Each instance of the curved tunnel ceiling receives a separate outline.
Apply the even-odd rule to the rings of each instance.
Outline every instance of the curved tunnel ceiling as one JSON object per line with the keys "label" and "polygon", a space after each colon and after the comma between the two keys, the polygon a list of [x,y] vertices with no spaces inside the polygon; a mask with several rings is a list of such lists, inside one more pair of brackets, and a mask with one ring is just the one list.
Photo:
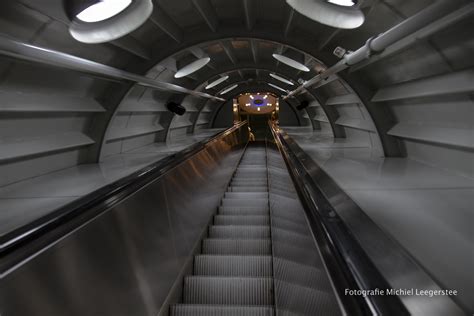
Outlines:
{"label": "curved tunnel ceiling", "polygon": [[[327,68],[320,60],[296,48],[284,43],[252,37],[233,37],[212,40],[182,49],[160,62],[148,71],[148,77],[158,73],[154,78],[180,85],[192,90],[206,92],[229,99],[235,96],[234,90],[221,96],[221,92],[238,82],[241,87],[243,82],[245,86],[237,91],[252,90],[254,85],[259,82],[270,83],[283,88],[286,84],[271,77],[269,73],[274,73],[296,82],[309,79]],[[204,67],[182,80],[176,80],[176,72],[181,64],[191,63],[204,58],[210,58],[210,62]],[[310,68],[308,72],[296,69],[282,63],[273,57],[274,52],[289,56],[300,61]],[[322,109],[325,119],[330,123],[333,134],[337,137],[345,137],[344,130],[334,124],[334,115],[329,108],[323,105]],[[207,91],[204,87],[224,75],[230,75],[229,79]],[[298,99],[317,100],[313,91],[308,91],[289,104],[299,103]],[[171,93],[167,101],[181,102],[186,95],[177,96]],[[348,93],[355,93],[342,79],[335,76],[330,80],[337,80],[347,87]],[[266,88],[277,95],[286,95],[269,84]],[[369,117],[365,110],[361,108],[364,113]],[[304,114],[307,119],[310,114]],[[168,128],[172,127],[171,123]]]}
{"label": "curved tunnel ceiling", "polygon": [[[88,45],[74,41],[68,33],[69,21],[58,2],[42,3],[31,0],[19,0],[3,4],[1,20],[6,35],[24,42],[59,51],[181,86],[206,92],[204,86],[221,75],[230,74],[225,86],[240,81],[246,81],[245,89],[251,89],[256,82],[271,82],[284,87],[283,83],[269,77],[268,72],[276,73],[295,82],[299,79],[307,80],[339,60],[332,52],[338,46],[348,50],[354,50],[360,47],[370,38],[414,15],[431,4],[429,0],[411,1],[365,1],[358,3],[367,20],[362,26],[353,30],[336,29],[315,22],[293,10],[285,1],[259,1],[235,0],[222,2],[210,0],[153,1],[154,9],[149,19],[139,28],[127,36],[108,43]],[[410,129],[417,122],[424,119],[415,108],[408,114],[400,112],[401,108],[383,105],[387,97],[373,98],[398,83],[448,74],[463,76],[458,73],[473,66],[470,58],[471,48],[467,45],[457,45],[461,39],[469,42],[472,19],[466,19],[473,10],[468,8],[469,1],[455,0],[439,18],[450,13],[450,19],[436,21],[436,32],[426,32],[419,40],[407,39],[407,48],[391,56],[390,49],[384,55],[341,75],[330,77],[324,84],[314,86],[291,102],[293,106],[305,98],[313,102],[312,108],[299,112],[304,124],[317,129],[323,127],[337,138],[361,138],[366,145],[378,149],[378,155],[395,156],[407,155],[406,144],[412,139],[423,142],[452,145],[448,138],[434,140],[424,135],[414,135]],[[75,162],[96,162],[104,152],[102,144],[108,142],[106,133],[116,126],[117,110],[126,113],[119,118],[139,125],[148,124],[150,128],[134,130],[130,136],[121,130],[118,139],[128,139],[144,132],[157,133],[154,141],[164,141],[162,130],[168,130],[174,118],[167,114],[145,118],[146,105],[136,112],[126,102],[140,103],[141,96],[150,96],[148,101],[165,103],[170,100],[191,102],[194,109],[189,122],[177,121],[177,125],[195,124],[199,120],[204,123],[208,118],[200,118],[202,108],[209,103],[204,99],[164,91],[150,90],[128,84],[106,81],[100,78],[34,65],[28,69],[13,60],[6,60],[2,69],[2,79],[8,83],[3,90],[25,90],[28,98],[53,90],[58,103],[68,99],[67,95],[79,96],[81,101],[92,103],[89,111],[81,110],[81,118],[71,138],[83,154]],[[173,78],[176,71],[196,60],[211,57],[210,63],[190,76],[179,79]],[[272,59],[275,53],[297,59],[311,69],[309,73],[299,72]],[[34,138],[34,125],[41,129],[49,124],[33,109],[24,109],[37,124],[27,125],[31,133],[26,138]],[[69,145],[57,144],[56,149],[39,149],[21,157],[34,156],[64,151]],[[397,126],[402,119],[400,115],[413,115],[417,117]],[[12,155],[4,161],[13,161],[21,156]],[[14,131],[8,131],[7,138],[15,138]],[[268,89],[280,95],[281,92],[267,85]],[[63,129],[69,136],[70,130],[71,124]],[[461,142],[461,148],[470,148],[469,144]],[[220,85],[211,91],[215,94]],[[20,96],[7,94],[14,99]]]}

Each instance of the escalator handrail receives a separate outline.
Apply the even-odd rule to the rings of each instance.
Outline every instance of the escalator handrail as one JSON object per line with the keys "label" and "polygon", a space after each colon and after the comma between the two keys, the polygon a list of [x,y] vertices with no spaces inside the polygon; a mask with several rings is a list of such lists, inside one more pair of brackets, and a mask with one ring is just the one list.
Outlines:
{"label": "escalator handrail", "polygon": [[[6,260],[2,260],[24,246],[62,225],[75,219],[74,227],[78,227],[95,217],[119,202],[145,185],[153,181],[175,167],[206,148],[214,142],[227,136],[242,128],[248,122],[242,121],[225,130],[220,132],[208,139],[196,143],[176,153],[166,157],[139,170],[127,176],[95,190],[65,205],[60,207],[46,215],[12,231],[0,236],[0,275],[13,264],[19,260],[16,255],[14,259]],[[93,209],[93,214],[83,215]],[[63,231],[61,235],[68,233]]]}
{"label": "escalator handrail", "polygon": [[286,141],[287,135],[276,126],[271,124],[271,130],[277,146],[282,154],[294,181],[299,196],[302,201],[312,233],[315,238],[328,271],[340,304],[345,313],[351,315],[409,315],[408,311],[401,300],[395,296],[349,296],[345,295],[345,289],[365,290],[390,288],[389,284],[378,270],[321,191],[301,161],[308,158],[303,151],[295,152]]}

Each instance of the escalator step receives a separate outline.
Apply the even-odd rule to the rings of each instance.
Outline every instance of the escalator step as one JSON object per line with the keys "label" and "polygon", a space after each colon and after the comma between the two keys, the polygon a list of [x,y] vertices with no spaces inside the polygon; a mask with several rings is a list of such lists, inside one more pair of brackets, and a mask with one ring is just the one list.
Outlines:
{"label": "escalator step", "polygon": [[273,305],[273,280],[269,278],[225,277],[214,277],[190,276],[185,278],[184,283],[184,289],[183,302],[186,304],[215,304],[238,305]]}
{"label": "escalator step", "polygon": [[181,305],[175,305],[171,307],[171,316],[272,316],[274,312],[272,307],[260,306],[230,306],[208,305],[199,305],[183,304]]}
{"label": "escalator step", "polygon": [[204,239],[202,246],[202,254],[223,255],[271,255],[271,243],[270,239],[256,239],[252,240],[238,239]]}
{"label": "escalator step", "polygon": [[272,227],[283,229],[289,231],[293,231],[305,233],[305,234],[310,231],[308,231],[308,226],[304,223],[299,223],[280,217],[276,216],[272,216]]}
{"label": "escalator step", "polygon": [[282,229],[273,226],[272,231],[272,238],[273,242],[279,242],[293,244],[309,249],[313,249],[315,246],[315,241],[308,232],[304,231],[301,232]]}
{"label": "escalator step", "polygon": [[205,255],[199,255],[195,257],[194,266],[194,275],[222,276],[245,277],[272,277],[272,256],[239,256]]}
{"label": "escalator step", "polygon": [[311,266],[318,268],[324,267],[320,256],[315,247],[311,249],[300,247],[296,244],[294,244],[287,242],[280,242],[274,241],[272,245],[273,251],[273,256],[279,258],[299,263],[299,264]]}
{"label": "escalator step", "polygon": [[265,173],[267,169],[265,164],[255,165],[250,165],[246,164],[242,165],[242,164],[236,169],[239,170],[254,170],[265,171]]}
{"label": "escalator step", "polygon": [[253,186],[249,187],[245,185],[241,185],[243,186],[229,186],[228,191],[229,192],[264,192],[268,193],[268,187],[266,186]]}
{"label": "escalator step", "polygon": [[262,184],[267,185],[267,179],[265,178],[257,178],[251,179],[247,177],[243,177],[239,178],[234,177],[232,180],[232,183],[243,183],[256,185],[258,184]]}
{"label": "escalator step", "polygon": [[237,239],[235,238],[249,239],[261,239],[270,237],[270,226],[253,226],[237,225],[229,226],[222,225],[218,226],[209,226],[209,238]]}
{"label": "escalator step", "polygon": [[268,187],[266,182],[251,183],[243,181],[241,181],[233,182],[235,181],[231,182],[230,186],[234,187],[238,187],[250,189],[254,187],[265,187],[265,188],[268,193]]}
{"label": "escalator step", "polygon": [[256,175],[247,175],[237,174],[233,176],[232,183],[240,183],[245,182],[249,184],[267,184],[267,181],[266,176]]}
{"label": "escalator step", "polygon": [[224,198],[241,199],[268,199],[268,193],[256,192],[227,192],[224,194]]}
{"label": "escalator step", "polygon": [[270,220],[269,216],[261,215],[216,215],[214,218],[214,224],[217,225],[253,225],[264,226],[270,224]]}
{"label": "escalator step", "polygon": [[223,198],[222,201],[222,206],[237,206],[246,207],[244,206],[257,207],[268,206],[268,199],[253,199],[249,200],[241,199],[233,199]]}
{"label": "escalator step", "polygon": [[269,211],[268,206],[258,207],[250,207],[228,206],[222,206],[218,208],[219,212],[219,215],[268,215]]}
{"label": "escalator step", "polygon": [[296,315],[340,315],[340,310],[337,302],[333,294],[328,291],[312,289],[294,284],[281,281],[275,279],[275,285],[276,299],[278,303],[278,307],[282,309],[291,311]]}
{"label": "escalator step", "polygon": [[302,264],[292,261],[275,257],[273,261],[274,274],[275,278],[281,281],[301,286],[325,291],[331,291],[331,285],[326,273],[324,267],[316,267]]}
{"label": "escalator step", "polygon": [[258,177],[254,178],[244,177],[235,177],[231,180],[233,181],[242,182],[246,181],[247,182],[252,182],[256,183],[259,182],[263,182],[267,183],[267,179],[266,176],[264,177]]}
{"label": "escalator step", "polygon": [[238,168],[235,173],[237,175],[250,176],[252,176],[257,177],[255,176],[267,177],[267,169],[252,169],[244,168],[242,169]]}

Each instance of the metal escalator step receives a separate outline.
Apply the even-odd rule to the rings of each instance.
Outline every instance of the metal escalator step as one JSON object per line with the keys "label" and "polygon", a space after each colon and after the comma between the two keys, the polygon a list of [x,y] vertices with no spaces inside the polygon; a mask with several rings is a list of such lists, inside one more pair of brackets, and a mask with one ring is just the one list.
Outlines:
{"label": "metal escalator step", "polygon": [[262,164],[256,165],[240,164],[237,169],[238,170],[254,170],[265,171],[267,170],[266,165]]}
{"label": "metal escalator step", "polygon": [[272,245],[273,251],[273,256],[279,258],[285,259],[305,265],[307,265],[319,268],[323,267],[322,259],[321,258],[316,247],[311,248],[307,248],[299,247],[299,245],[287,242],[283,242],[273,241]]}
{"label": "metal escalator step", "polygon": [[273,226],[272,231],[272,237],[273,241],[298,245],[304,248],[311,249],[315,247],[315,241],[309,233],[305,231],[301,232],[297,232],[278,228]]}
{"label": "metal escalator step", "polygon": [[231,182],[230,186],[235,187],[239,187],[248,188],[250,189],[254,187],[265,187],[267,192],[268,192],[268,188],[267,183],[263,182],[253,183],[242,181],[233,182],[235,181]]}
{"label": "metal escalator step", "polygon": [[267,174],[267,169],[257,169],[241,168],[237,168],[236,173],[236,174],[249,175],[259,175],[266,178]]}
{"label": "metal escalator step", "polygon": [[262,176],[259,175],[258,177],[250,178],[249,175],[245,175],[247,176],[235,177],[234,175],[233,180],[234,181],[239,181],[256,182],[263,182],[267,183],[267,179],[266,175]]}
{"label": "metal escalator step", "polygon": [[229,186],[228,191],[229,192],[266,192],[268,195],[268,187],[266,186],[251,186],[251,187],[244,185],[240,185],[242,186]]}
{"label": "metal escalator step", "polygon": [[223,198],[221,202],[223,207],[224,206],[244,206],[257,207],[268,206],[268,199],[263,198],[257,199],[246,200],[244,199],[233,199]]}
{"label": "metal escalator step", "polygon": [[232,180],[232,182],[238,182],[255,183],[253,184],[259,183],[263,183],[267,184],[267,180],[266,177],[256,178],[254,178],[250,179],[249,177],[245,177],[235,178],[235,176]]}
{"label": "metal escalator step", "polygon": [[175,305],[171,307],[171,316],[273,316],[274,314],[273,308],[269,306],[231,306],[209,305],[185,304]]}
{"label": "metal escalator step", "polygon": [[298,315],[341,315],[341,313],[336,299],[333,293],[328,291],[318,290],[300,286],[275,279],[275,294],[278,305],[282,310],[289,310]]}
{"label": "metal escalator step", "polygon": [[202,246],[202,254],[223,255],[271,255],[271,243],[270,239],[255,239],[251,240],[241,239],[204,239]]}
{"label": "metal escalator step", "polygon": [[289,220],[281,217],[276,216],[272,216],[272,227],[283,229],[288,231],[292,231],[305,233],[309,232],[307,223],[300,223]]}
{"label": "metal escalator step", "polygon": [[216,215],[214,218],[214,225],[251,225],[264,226],[270,224],[270,219],[268,215]]}
{"label": "metal escalator step", "polygon": [[272,208],[271,213],[272,217],[275,217],[290,221],[296,224],[305,225],[307,225],[306,218],[305,218],[303,213],[299,210],[291,210],[281,206],[277,205],[273,205]]}
{"label": "metal escalator step", "polygon": [[232,225],[234,226],[227,225],[229,226],[222,225],[218,226],[209,226],[209,238],[214,238],[235,239],[239,238],[246,239],[255,239],[270,238],[270,227],[268,226]]}
{"label": "metal escalator step", "polygon": [[219,215],[268,215],[269,211],[268,206],[256,207],[249,207],[229,206],[220,206],[218,210]]}
{"label": "metal escalator step", "polygon": [[274,277],[281,281],[309,288],[331,292],[331,285],[324,267],[317,267],[305,265],[292,261],[275,257],[273,260]]}
{"label": "metal escalator step", "polygon": [[272,277],[272,256],[234,256],[212,255],[196,255],[194,262],[194,275],[220,276],[247,277]]}
{"label": "metal escalator step", "polygon": [[256,175],[247,175],[237,174],[233,176],[232,182],[240,183],[238,182],[245,182],[255,184],[267,184],[267,181],[266,176]]}
{"label": "metal escalator step", "polygon": [[227,192],[224,194],[224,198],[243,199],[247,199],[245,200],[252,199],[268,199],[268,193],[263,192]]}
{"label": "metal escalator step", "polygon": [[183,302],[186,304],[203,304],[236,305],[273,305],[273,278],[226,277],[187,276],[184,281],[184,289]]}

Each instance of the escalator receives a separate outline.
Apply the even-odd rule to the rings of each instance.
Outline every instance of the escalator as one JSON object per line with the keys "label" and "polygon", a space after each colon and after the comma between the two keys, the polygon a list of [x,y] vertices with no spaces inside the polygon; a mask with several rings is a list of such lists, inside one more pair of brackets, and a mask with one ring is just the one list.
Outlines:
{"label": "escalator", "polygon": [[[343,294],[349,289],[353,291],[391,287],[348,229],[313,179],[323,175],[275,125],[271,127],[273,139],[250,143],[247,122],[241,122],[211,138],[164,160],[156,163],[53,212],[48,216],[0,238],[0,315],[77,316],[218,316],[391,315],[408,315],[407,306],[427,310],[433,306],[431,301],[409,301],[407,305],[397,296],[353,296]],[[338,202],[344,201],[332,183],[319,181],[331,189]],[[452,311],[448,315],[462,315],[444,301],[439,301]]]}
{"label": "escalator", "polygon": [[289,316],[291,311],[296,315],[340,315],[339,308],[320,257],[318,256],[300,209],[299,201],[281,157],[278,153],[268,151],[264,145],[249,144],[215,215],[207,237],[203,240],[201,254],[195,256],[193,274],[184,278],[183,303],[172,307],[171,316],[212,315],[246,315],[253,316],[274,315],[275,310],[283,310]]}

